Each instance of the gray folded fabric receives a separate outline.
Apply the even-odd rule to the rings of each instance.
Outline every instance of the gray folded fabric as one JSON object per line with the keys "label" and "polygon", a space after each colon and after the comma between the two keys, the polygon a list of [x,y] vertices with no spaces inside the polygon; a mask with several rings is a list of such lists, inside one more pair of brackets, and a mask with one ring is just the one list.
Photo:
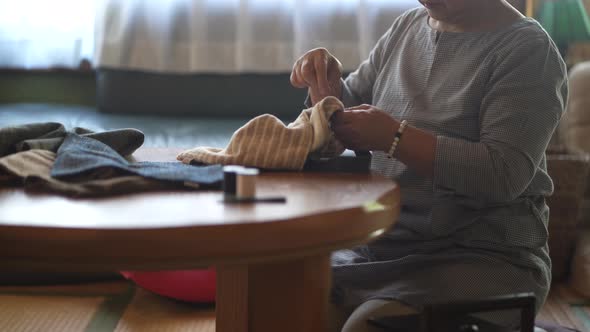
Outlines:
{"label": "gray folded fabric", "polygon": [[[46,150],[56,152],[61,145],[68,132],[62,124],[49,122],[47,123],[37,123],[0,128],[0,157],[19,152],[35,149]],[[144,135],[141,131],[134,129],[120,129],[96,133],[84,128],[76,127],[70,131],[74,133],[83,136],[93,138],[109,146],[122,156],[126,156],[130,155],[144,143]]]}
{"label": "gray folded fabric", "polygon": [[51,173],[52,177],[63,181],[76,182],[108,178],[120,175],[139,175],[147,178],[167,181],[186,182],[202,187],[220,189],[223,177],[222,165],[206,166],[196,166],[188,165],[178,162],[148,162],[130,163],[110,147],[97,140],[72,133],[68,133],[57,154]]}
{"label": "gray folded fabric", "polygon": [[31,124],[19,126],[15,126],[0,128],[0,156],[4,156],[15,153],[20,151],[17,147],[18,144],[26,140],[47,136],[49,137],[57,135],[61,132],[65,133],[64,127],[58,123],[37,123],[35,124]]}
{"label": "gray folded fabric", "polygon": [[30,193],[48,192],[73,197],[82,198],[112,196],[153,191],[178,190],[195,190],[194,186],[179,182],[155,180],[136,175],[119,176],[101,179],[92,179],[75,183],[64,181],[51,177],[50,173],[56,158],[56,154],[50,151],[34,149],[13,154],[0,158],[0,186],[23,186],[25,190]]}

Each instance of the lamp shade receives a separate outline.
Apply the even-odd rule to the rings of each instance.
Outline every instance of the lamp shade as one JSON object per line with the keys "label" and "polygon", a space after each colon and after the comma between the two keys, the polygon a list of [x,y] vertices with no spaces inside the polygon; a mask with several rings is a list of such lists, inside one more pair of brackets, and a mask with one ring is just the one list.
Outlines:
{"label": "lamp shade", "polygon": [[560,48],[566,48],[570,44],[576,42],[586,41],[590,40],[590,22],[584,5],[581,0],[545,0],[540,2],[537,8],[536,18]]}

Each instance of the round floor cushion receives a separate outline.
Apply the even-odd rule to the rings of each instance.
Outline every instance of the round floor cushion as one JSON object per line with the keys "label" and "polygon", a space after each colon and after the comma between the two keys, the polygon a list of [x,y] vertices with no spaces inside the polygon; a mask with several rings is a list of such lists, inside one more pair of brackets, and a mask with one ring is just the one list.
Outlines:
{"label": "round floor cushion", "polygon": [[571,286],[573,288],[580,293],[590,298],[590,231],[585,231],[579,239],[573,259],[572,263]]}
{"label": "round floor cushion", "polygon": [[133,281],[140,287],[159,295],[182,301],[204,303],[210,303],[215,301],[216,285],[216,273],[214,268],[203,270],[173,271],[145,272],[131,272],[129,271],[121,272],[125,277]]}

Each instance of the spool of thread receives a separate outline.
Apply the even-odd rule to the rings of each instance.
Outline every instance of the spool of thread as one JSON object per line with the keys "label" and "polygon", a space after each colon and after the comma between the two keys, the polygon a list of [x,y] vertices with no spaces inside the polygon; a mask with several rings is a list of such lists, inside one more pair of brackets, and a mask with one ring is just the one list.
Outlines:
{"label": "spool of thread", "polygon": [[223,167],[224,177],[223,186],[224,196],[229,199],[234,199],[237,195],[237,172],[244,167],[231,165]]}
{"label": "spool of thread", "polygon": [[259,174],[259,170],[251,168],[243,168],[237,171],[237,199],[250,199],[255,198],[256,194],[256,179]]}
{"label": "spool of thread", "polygon": [[250,168],[246,168],[242,166],[231,165],[223,167],[224,175],[223,190],[225,199],[227,200],[254,199],[256,195],[256,178],[259,173],[259,169]]}

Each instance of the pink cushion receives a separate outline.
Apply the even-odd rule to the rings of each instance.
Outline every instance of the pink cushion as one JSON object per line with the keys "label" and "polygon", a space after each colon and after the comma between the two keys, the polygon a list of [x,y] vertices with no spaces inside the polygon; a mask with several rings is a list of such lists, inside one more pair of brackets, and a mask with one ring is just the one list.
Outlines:
{"label": "pink cushion", "polygon": [[145,272],[138,272],[122,271],[121,274],[128,279],[132,280],[139,286],[143,288],[159,295],[183,301],[204,303],[205,302],[214,302],[216,290],[216,273],[214,268],[203,270],[171,271]]}

